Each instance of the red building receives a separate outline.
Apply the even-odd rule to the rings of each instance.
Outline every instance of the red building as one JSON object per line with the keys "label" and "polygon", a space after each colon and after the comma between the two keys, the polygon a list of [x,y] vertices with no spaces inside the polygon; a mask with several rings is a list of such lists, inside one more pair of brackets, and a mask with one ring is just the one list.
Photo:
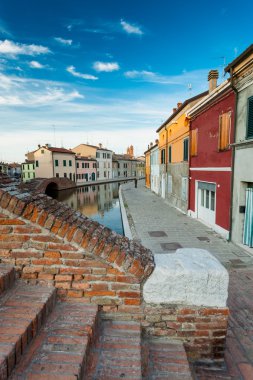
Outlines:
{"label": "red building", "polygon": [[227,80],[217,87],[218,72],[215,70],[211,70],[208,77],[209,83],[209,94],[194,106],[188,113],[191,122],[190,133],[190,164],[189,187],[189,215],[199,219],[222,235],[228,239],[230,232],[231,183],[232,169],[232,149],[230,144],[234,142],[234,127],[235,95],[230,83],[231,82]]}

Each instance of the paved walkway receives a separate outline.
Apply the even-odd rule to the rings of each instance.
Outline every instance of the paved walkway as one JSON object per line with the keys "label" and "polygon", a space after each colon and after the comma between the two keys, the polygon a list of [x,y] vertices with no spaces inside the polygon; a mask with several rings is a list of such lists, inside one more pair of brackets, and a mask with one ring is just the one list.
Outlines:
{"label": "paved walkway", "polygon": [[253,380],[253,257],[247,252],[222,238],[206,226],[171,207],[162,199],[144,187],[140,180],[136,190],[133,184],[129,183],[122,186],[124,202],[128,216],[133,237],[155,253],[162,254],[175,252],[177,247],[192,247],[206,249],[216,256],[219,261],[229,270],[230,277],[228,305],[230,309],[229,328],[226,342],[225,365],[218,367],[212,365],[195,368],[195,378],[199,380],[224,379],[242,380]]}

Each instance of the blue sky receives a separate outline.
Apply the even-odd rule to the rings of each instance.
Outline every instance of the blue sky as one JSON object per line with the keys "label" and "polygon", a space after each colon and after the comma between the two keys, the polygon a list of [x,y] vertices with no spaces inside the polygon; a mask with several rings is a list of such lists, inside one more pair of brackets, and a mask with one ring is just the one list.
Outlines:
{"label": "blue sky", "polygon": [[69,148],[82,143],[103,144],[119,153],[124,152],[129,144],[134,144],[136,155],[141,155],[150,141],[156,138],[155,131],[170,114],[176,103],[207,89],[207,74],[210,69],[219,69],[223,81],[222,68],[232,60],[253,42],[252,27],[253,1],[246,0],[243,7],[238,7],[237,1],[183,1],[171,2],[167,0],[42,0],[1,0],[0,5],[0,160],[23,162],[25,153],[36,148],[38,144],[48,143]]}

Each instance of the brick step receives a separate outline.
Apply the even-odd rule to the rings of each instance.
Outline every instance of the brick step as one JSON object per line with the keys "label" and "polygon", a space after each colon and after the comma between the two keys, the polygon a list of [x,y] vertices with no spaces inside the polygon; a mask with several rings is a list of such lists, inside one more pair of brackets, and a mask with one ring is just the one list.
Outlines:
{"label": "brick step", "polygon": [[90,354],[88,370],[86,375],[83,380],[112,380],[110,379],[138,380],[142,379],[141,368],[141,330],[140,323],[127,321],[101,320],[99,327],[99,337],[92,349]]}
{"label": "brick step", "polygon": [[187,358],[184,347],[182,342],[169,340],[171,339],[160,337],[162,338],[145,338],[143,341],[143,353],[142,357],[143,363],[143,379],[148,380],[192,380],[192,376]]}
{"label": "brick step", "polygon": [[16,368],[11,376],[11,380],[76,380],[83,379],[86,369],[88,353],[96,332],[97,318],[97,306],[83,303],[70,301],[62,302],[59,301],[42,329],[25,354],[21,362]]}
{"label": "brick step", "polygon": [[197,363],[193,366],[194,380],[231,380],[232,378],[229,374],[229,372],[226,367],[225,363],[218,365],[214,363],[207,364],[199,363],[201,364]]}
{"label": "brick step", "polygon": [[0,264],[0,294],[9,289],[12,287],[15,281],[15,272],[14,268],[8,265],[2,264]]}
{"label": "brick step", "polygon": [[[56,298],[56,293],[55,288],[43,287],[27,284],[20,280],[15,282],[14,286],[10,289],[4,292],[0,297],[0,379],[4,380],[9,377],[15,365],[18,363],[27,347],[35,336],[54,306]],[[12,278],[12,274],[9,276]]]}

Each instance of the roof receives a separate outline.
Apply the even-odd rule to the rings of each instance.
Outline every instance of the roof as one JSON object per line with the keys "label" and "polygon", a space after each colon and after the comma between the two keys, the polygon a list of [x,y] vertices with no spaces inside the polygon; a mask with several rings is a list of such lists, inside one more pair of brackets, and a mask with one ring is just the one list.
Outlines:
{"label": "roof", "polygon": [[88,144],[79,144],[79,145],[73,148],[74,149],[78,148],[80,146],[87,146],[95,149],[98,150],[110,151],[111,153],[111,150],[101,147]]}
{"label": "roof", "polygon": [[82,156],[76,156],[76,160],[91,161],[97,161],[95,158]]}
{"label": "roof", "polygon": [[112,152],[113,151],[106,148],[101,148],[97,147],[96,146],[97,150],[106,151]]}
{"label": "roof", "polygon": [[158,132],[180,112],[190,103],[202,97],[203,97],[208,94],[208,91],[206,91],[202,93],[195,96],[184,101],[180,107],[173,113],[172,114],[156,131],[157,132]]}
{"label": "roof", "polygon": [[22,165],[27,164],[33,164],[36,162],[33,160],[26,160],[26,161],[22,163]]}
{"label": "roof", "polygon": [[209,94],[205,97],[199,102],[192,107],[187,113],[188,116],[192,116],[197,112],[203,107],[210,103],[218,97],[225,93],[227,90],[231,89],[231,84],[229,80],[227,80],[223,82],[217,87]]}
{"label": "roof", "polygon": [[132,161],[138,161],[138,160],[130,155],[126,154],[113,154],[112,160],[113,159],[115,161],[121,160]]}
{"label": "roof", "polygon": [[230,70],[230,68],[232,68],[236,66],[240,63],[251,54],[253,53],[253,44],[252,44],[236,58],[229,64],[228,65],[224,70],[225,72],[229,72]]}
{"label": "roof", "polygon": [[153,145],[143,153],[145,154],[149,152],[153,149],[157,147],[158,147],[158,143]]}
{"label": "roof", "polygon": [[40,148],[45,148],[52,152],[59,153],[67,153],[75,155],[75,152],[73,152],[70,150],[63,148],[51,147],[47,147],[44,146]]}

